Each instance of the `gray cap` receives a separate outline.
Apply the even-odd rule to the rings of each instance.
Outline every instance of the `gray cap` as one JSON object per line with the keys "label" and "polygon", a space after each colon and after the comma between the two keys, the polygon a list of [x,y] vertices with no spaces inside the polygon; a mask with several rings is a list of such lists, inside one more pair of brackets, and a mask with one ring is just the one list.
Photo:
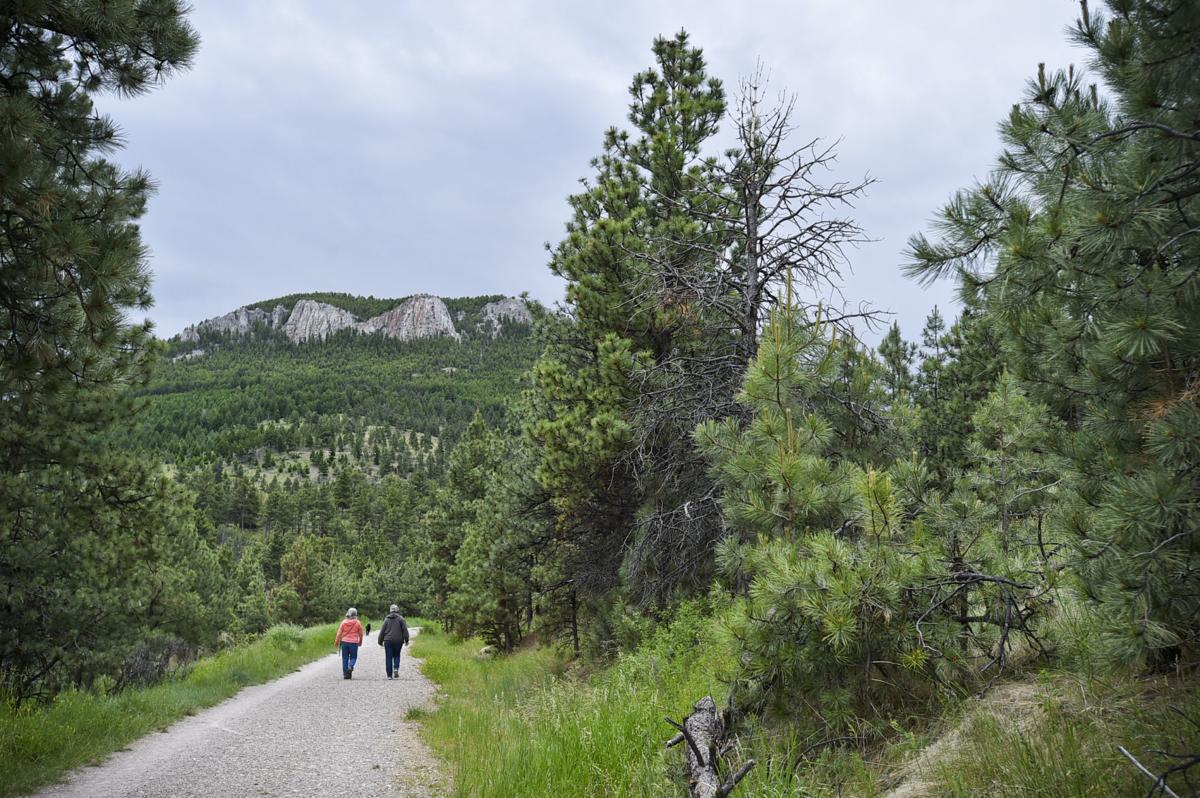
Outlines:
{"label": "gray cap", "polygon": [[398,605],[392,604],[389,609],[389,612],[394,613],[399,613],[399,609]]}

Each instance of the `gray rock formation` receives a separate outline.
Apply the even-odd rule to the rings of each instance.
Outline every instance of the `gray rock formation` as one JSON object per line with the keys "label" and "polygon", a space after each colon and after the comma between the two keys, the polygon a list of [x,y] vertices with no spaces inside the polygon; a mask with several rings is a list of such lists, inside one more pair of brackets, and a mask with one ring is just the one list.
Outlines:
{"label": "gray rock formation", "polygon": [[198,348],[176,355],[170,359],[173,362],[184,361],[194,359],[202,356],[206,354],[206,350],[202,348]]}
{"label": "gray rock formation", "polygon": [[297,301],[283,328],[285,334],[292,343],[299,343],[315,339],[322,340],[340,330],[357,326],[358,320],[354,315],[342,308],[308,299],[303,299]]}
{"label": "gray rock formation", "polygon": [[[282,330],[289,340],[295,343],[324,339],[342,329],[352,329],[365,334],[380,333],[387,337],[403,340],[445,336],[458,340],[460,336],[445,302],[440,298],[429,295],[415,295],[384,313],[362,322],[350,312],[339,307],[309,299],[298,300],[290,314],[283,305],[276,305],[270,314],[257,308],[242,307],[224,315],[189,326],[180,334],[181,341],[198,342],[202,332],[222,332],[234,335],[247,335],[260,323],[274,330]],[[505,300],[487,306],[484,312],[493,328],[493,336],[498,330],[500,317],[529,321],[529,312],[518,300]]]}
{"label": "gray rock formation", "polygon": [[357,329],[365,333],[379,332],[388,337],[406,341],[421,338],[448,336],[457,340],[460,336],[455,327],[448,309],[443,300],[432,295],[416,295],[406,300],[387,312],[356,325]]}
{"label": "gray rock formation", "polygon": [[181,340],[194,342],[199,340],[199,332],[212,332],[229,333],[235,335],[245,335],[251,332],[256,323],[264,323],[271,327],[275,326],[274,318],[281,312],[286,313],[282,306],[277,306],[273,314],[268,314],[263,310],[256,308],[241,307],[222,316],[209,319],[188,327],[180,334]]}
{"label": "gray rock formation", "polygon": [[502,320],[523,324],[528,324],[532,322],[532,316],[525,301],[514,298],[506,298],[501,300],[486,304],[482,310],[483,318],[479,325],[481,329],[489,328],[493,337],[499,334]]}

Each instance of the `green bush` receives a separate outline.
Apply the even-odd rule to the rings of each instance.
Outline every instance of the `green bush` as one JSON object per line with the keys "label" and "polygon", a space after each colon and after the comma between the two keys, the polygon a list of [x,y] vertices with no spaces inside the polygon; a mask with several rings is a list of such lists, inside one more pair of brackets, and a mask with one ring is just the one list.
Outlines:
{"label": "green bush", "polygon": [[293,651],[302,644],[305,638],[305,629],[297,625],[291,624],[281,624],[271,627],[267,632],[264,639],[270,645],[282,651]]}

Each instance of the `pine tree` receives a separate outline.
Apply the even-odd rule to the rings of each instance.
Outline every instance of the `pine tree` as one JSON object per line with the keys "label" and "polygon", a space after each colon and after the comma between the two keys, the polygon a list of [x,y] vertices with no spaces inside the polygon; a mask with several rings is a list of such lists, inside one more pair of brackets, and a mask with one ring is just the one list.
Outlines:
{"label": "pine tree", "polygon": [[939,461],[950,469],[965,467],[967,442],[975,429],[973,419],[980,406],[996,387],[1004,368],[1002,347],[993,327],[993,320],[979,309],[974,300],[968,298],[966,306],[943,340],[946,356],[941,375],[942,391],[941,419],[938,425],[942,435],[937,448]]}
{"label": "pine tree", "polygon": [[428,574],[432,587],[431,597],[432,608],[438,618],[447,619],[447,600],[452,590],[450,572],[467,533],[467,525],[476,518],[500,466],[503,450],[496,433],[488,428],[481,415],[477,413],[450,455],[444,483],[438,491],[434,504],[426,516],[425,524],[428,538],[426,556]]}
{"label": "pine tree", "polygon": [[918,378],[922,396],[928,407],[937,407],[942,402],[942,372],[945,367],[947,356],[944,338],[946,331],[945,319],[936,305],[928,316],[921,333],[922,355]]}
{"label": "pine tree", "polygon": [[890,404],[885,384],[885,367],[869,349],[857,342],[852,335],[840,334],[834,338],[838,367],[817,408],[818,412],[831,423],[837,434],[839,456],[865,466],[886,467],[897,457],[909,452],[895,413],[889,413]]}
{"label": "pine tree", "polygon": [[1043,558],[1049,557],[1043,522],[1051,510],[1050,502],[1055,498],[1059,465],[1050,452],[1054,434],[1046,407],[1030,401],[1011,375],[1005,374],[1000,378],[994,391],[980,405],[972,419],[973,432],[967,447],[969,466],[966,477],[974,495],[989,506],[999,543],[1005,555],[1020,546],[1039,551]]}
{"label": "pine tree", "polygon": [[[913,548],[888,476],[835,458],[835,429],[812,410],[826,383],[836,378],[840,353],[820,325],[809,323],[785,306],[765,329],[739,399],[753,412],[745,427],[734,419],[702,424],[695,434],[722,488],[724,515],[735,532],[718,547],[718,566],[736,598],[727,620],[730,634],[740,647],[742,668],[731,700],[741,710],[784,708],[800,697],[818,702],[827,726],[842,729],[869,705],[872,682],[881,677],[894,684],[926,666],[925,654],[913,623],[918,593],[904,589],[918,584],[930,563],[927,555]],[[891,673],[894,663],[905,663],[905,669]]]}
{"label": "pine tree", "polygon": [[893,405],[902,401],[902,396],[912,391],[914,383],[912,369],[917,350],[916,344],[903,340],[898,323],[894,323],[878,347],[878,354],[885,368],[885,381]]}
{"label": "pine tree", "polygon": [[466,523],[464,537],[448,577],[451,588],[447,601],[447,614],[452,630],[463,636],[479,635],[500,650],[511,652],[531,626],[534,591],[534,569],[538,552],[535,543],[548,524],[532,509],[541,504],[545,494],[532,475],[531,464],[536,460],[529,437],[518,435],[504,438],[506,455],[487,488],[486,498],[478,505],[475,517]]}
{"label": "pine tree", "polygon": [[151,185],[146,173],[125,171],[103,157],[120,145],[116,125],[94,109],[92,97],[102,91],[133,96],[150,90],[190,62],[198,43],[181,4],[172,0],[62,3],[47,1],[6,4],[0,10],[0,240],[0,440],[0,675],[17,697],[54,689],[67,661],[91,661],[132,643],[125,638],[132,618],[144,617],[147,597],[155,588],[152,576],[172,534],[189,534],[163,477],[108,446],[102,433],[133,410],[126,389],[144,382],[152,361],[148,324],[128,322],[127,315],[150,306],[147,254],[137,228]]}
{"label": "pine tree", "polygon": [[743,664],[732,698],[740,710],[787,708],[799,697],[820,707],[829,727],[886,720],[881,708],[905,700],[905,690],[926,694],[934,687],[975,678],[976,668],[967,652],[983,653],[982,662],[1002,669],[1016,635],[1036,643],[1036,617],[1044,602],[1044,584],[1025,584],[1037,556],[1024,547],[1009,557],[999,543],[1002,524],[1027,524],[1051,481],[1033,449],[1045,439],[1038,409],[1014,390],[997,396],[975,451],[996,511],[990,516],[980,496],[966,486],[945,501],[936,493],[930,469],[914,457],[881,469],[870,461],[870,450],[847,449],[845,428],[856,420],[822,415],[831,386],[840,381],[846,361],[862,354],[785,305],[765,329],[739,398],[751,412],[748,423],[733,418],[701,425],[695,433],[722,490],[722,505],[732,533],[718,548],[718,565],[735,602],[725,618]]}
{"label": "pine tree", "polygon": [[944,422],[943,372],[946,366],[947,357],[944,338],[946,327],[944,318],[936,305],[927,317],[921,336],[920,362],[917,370],[915,402],[921,417],[921,434],[920,445],[922,454],[940,464],[938,456],[943,438],[946,432]]}
{"label": "pine tree", "polygon": [[[690,442],[677,426],[665,431],[635,417],[639,399],[650,390],[643,377],[646,370],[690,346],[687,304],[663,291],[663,263],[686,269],[704,248],[686,243],[695,231],[688,207],[711,194],[706,187],[700,147],[714,134],[725,109],[722,84],[708,76],[701,51],[683,33],[653,42],[655,66],[635,75],[630,88],[629,131],[607,130],[602,153],[593,163],[597,173],[570,202],[573,213],[565,239],[553,250],[550,269],[566,280],[570,320],[546,320],[541,328],[549,343],[533,372],[541,403],[541,419],[531,422],[531,433],[543,444],[538,473],[561,514],[563,575],[587,601],[598,599],[616,586],[626,538],[640,508],[656,499],[665,480],[658,466],[670,455],[662,450]],[[671,569],[674,573],[637,574],[640,587],[669,589],[689,575],[686,569]],[[707,500],[694,516],[707,522],[710,536],[716,508]],[[652,539],[634,550],[649,553],[645,561],[654,563],[662,552]],[[670,549],[691,545],[690,540],[673,540]],[[670,420],[687,410],[670,407]]]}
{"label": "pine tree", "polygon": [[979,406],[994,388],[1003,367],[1003,355],[993,328],[994,320],[981,311],[976,301],[968,297],[965,308],[956,321],[947,329],[944,318],[935,306],[922,332],[923,349],[921,362],[915,384],[915,404],[917,411],[917,448],[934,466],[941,489],[948,490],[966,465],[966,446],[972,431],[972,419]]}
{"label": "pine tree", "polygon": [[977,294],[1003,334],[1009,366],[1030,392],[1075,427],[1062,448],[1070,458],[1067,524],[1077,544],[1076,566],[1108,629],[1112,660],[1165,662],[1200,641],[1200,487],[1194,466],[1200,459],[1200,414],[1196,402],[1200,355],[1200,236],[1194,235],[1200,211],[1200,96],[1194,88],[1200,70],[1200,8],[1190,0],[1112,0],[1108,17],[1084,6],[1072,37],[1087,48],[1109,91],[1104,96],[1076,70],[1039,71],[1026,96],[1001,125],[1006,152],[985,184],[957,194],[941,215],[938,241],[916,235],[911,243],[911,272],[925,279],[955,273],[967,294]]}

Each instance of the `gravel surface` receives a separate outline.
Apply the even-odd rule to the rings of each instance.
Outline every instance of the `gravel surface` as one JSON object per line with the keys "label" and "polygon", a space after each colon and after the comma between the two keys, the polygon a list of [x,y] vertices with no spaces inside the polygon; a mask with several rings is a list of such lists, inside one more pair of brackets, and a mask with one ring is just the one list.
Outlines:
{"label": "gravel surface", "polygon": [[409,708],[430,706],[435,691],[405,648],[398,680],[386,680],[382,650],[373,636],[361,647],[353,680],[342,680],[340,655],[329,655],[273,682],[248,688],[222,703],[141,740],[97,766],[80,768],[64,783],[37,793],[44,798],[222,798],[226,796],[353,796],[357,798],[434,798],[444,793],[433,758],[418,737],[416,724],[403,720]]}

